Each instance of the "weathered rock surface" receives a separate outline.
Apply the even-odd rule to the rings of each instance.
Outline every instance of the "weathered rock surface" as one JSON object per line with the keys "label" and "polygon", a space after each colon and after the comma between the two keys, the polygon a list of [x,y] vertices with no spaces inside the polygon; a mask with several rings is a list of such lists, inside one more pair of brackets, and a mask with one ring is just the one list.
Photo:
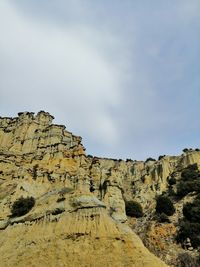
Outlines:
{"label": "weathered rock surface", "polygon": [[[145,162],[129,160],[125,161],[87,156],[80,138],[65,130],[64,126],[52,124],[53,116],[46,112],[42,111],[35,115],[29,112],[20,113],[17,118],[0,118],[0,244],[1,266],[86,266],[126,266],[145,267],[166,266],[163,262],[147,250],[140,239],[131,229],[132,225],[127,219],[125,211],[125,200],[135,199],[141,203],[145,211],[153,210],[155,206],[155,196],[168,188],[168,177],[181,166],[186,166],[192,163],[200,163],[200,153],[196,151],[190,151],[178,157],[165,156],[160,161],[149,161]],[[37,203],[30,212],[23,216],[14,218],[10,218],[10,209],[15,200],[21,197],[33,196]],[[150,233],[155,233],[153,228]]]}

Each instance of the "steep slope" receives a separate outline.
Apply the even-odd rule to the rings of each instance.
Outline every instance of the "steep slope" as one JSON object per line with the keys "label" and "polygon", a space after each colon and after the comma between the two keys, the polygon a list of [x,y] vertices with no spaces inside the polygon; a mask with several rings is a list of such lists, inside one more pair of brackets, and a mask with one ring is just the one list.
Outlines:
{"label": "steep slope", "polygon": [[[65,130],[64,126],[51,124],[53,117],[48,113],[41,111],[35,117],[33,113],[25,112],[14,118],[0,118],[0,244],[1,266],[88,266],[139,266],[157,267],[166,265],[146,249],[140,239],[131,229],[126,222],[127,218],[125,212],[124,193],[127,188],[127,196],[131,197],[129,183],[123,175],[131,165],[121,161],[100,159],[86,156],[80,138]],[[20,198],[32,197],[35,199],[35,205],[28,213],[11,216],[13,204]]]}
{"label": "steep slope", "polygon": [[[129,229],[113,221],[108,216],[102,207],[82,208],[73,212],[64,212],[63,215],[57,216],[50,214],[33,221],[26,221],[23,223],[18,223],[6,228],[1,235],[1,262],[2,266],[93,266],[167,266],[159,260],[145,249],[140,239]],[[91,201],[89,196],[85,196],[86,201]]]}
{"label": "steep slope", "polygon": [[[179,226],[179,221],[183,216],[182,212],[183,204],[194,199],[194,193],[179,200],[176,196],[177,185],[170,186],[169,181],[172,176],[175,181],[180,181],[182,170],[195,163],[200,167],[200,150],[186,150],[181,156],[161,156],[157,161],[150,158],[146,161],[120,160],[87,156],[80,138],[65,130],[65,126],[52,124],[53,116],[46,112],[42,111],[35,115],[29,112],[19,113],[17,118],[0,118],[0,242],[1,266],[56,266],[167,266],[147,250],[140,239],[133,231],[137,232],[151,251],[164,260],[171,266],[177,266],[176,259],[180,253],[185,252],[185,248],[181,247],[175,240]],[[176,212],[167,223],[161,223],[157,221],[155,211],[156,197],[166,192],[170,195],[171,190]],[[27,214],[20,216],[11,216],[12,206],[20,197],[31,197],[35,198],[35,205]],[[141,218],[126,218],[125,202],[129,200],[135,200],[142,205],[145,215]],[[190,248],[189,253],[195,256],[198,251]]]}

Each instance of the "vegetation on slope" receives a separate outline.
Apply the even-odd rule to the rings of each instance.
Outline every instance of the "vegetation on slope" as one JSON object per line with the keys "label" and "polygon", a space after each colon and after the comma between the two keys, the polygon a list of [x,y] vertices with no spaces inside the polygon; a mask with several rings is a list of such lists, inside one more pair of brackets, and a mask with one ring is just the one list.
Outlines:
{"label": "vegetation on slope", "polygon": [[22,216],[26,214],[32,209],[35,204],[35,199],[33,197],[29,197],[25,198],[21,197],[20,198],[16,200],[13,204],[11,208],[11,217],[17,217]]}

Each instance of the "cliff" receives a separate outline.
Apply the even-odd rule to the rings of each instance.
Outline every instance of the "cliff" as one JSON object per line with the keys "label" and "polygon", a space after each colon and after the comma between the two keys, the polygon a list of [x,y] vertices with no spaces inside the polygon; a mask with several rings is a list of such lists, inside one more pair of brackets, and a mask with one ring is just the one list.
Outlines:
{"label": "cliff", "polygon": [[[137,234],[133,230],[140,234],[142,229],[147,226],[148,218],[155,208],[155,197],[168,189],[168,177],[180,169],[194,163],[200,163],[200,153],[196,151],[189,151],[177,157],[166,156],[158,161],[149,160],[145,162],[128,160],[127,161],[87,156],[80,137],[74,135],[66,130],[65,126],[52,124],[53,116],[46,112],[42,111],[35,115],[29,112],[19,113],[17,118],[0,118],[0,242],[1,266],[88,266],[117,266],[139,266],[151,267],[168,266],[147,249]],[[34,197],[35,206],[27,213],[21,216],[12,216],[11,212],[13,204],[20,198]],[[136,221],[127,217],[125,210],[125,200],[137,200],[143,206],[145,217]],[[166,262],[170,263],[171,259],[176,256],[176,251],[166,251],[156,254],[163,259],[169,256]],[[160,245],[151,243],[153,252]],[[154,225],[148,233],[150,235],[158,226]],[[174,235],[172,224],[171,231],[169,235]],[[170,244],[165,241],[161,240],[165,246]],[[148,236],[148,240],[152,241],[152,236]]]}

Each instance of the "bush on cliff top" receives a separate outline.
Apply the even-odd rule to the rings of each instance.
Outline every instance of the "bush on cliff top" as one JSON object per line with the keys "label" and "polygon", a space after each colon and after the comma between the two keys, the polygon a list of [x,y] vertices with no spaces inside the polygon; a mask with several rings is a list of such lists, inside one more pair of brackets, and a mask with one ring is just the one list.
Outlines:
{"label": "bush on cliff top", "polygon": [[156,159],[150,157],[146,159],[145,163],[149,162],[150,161],[156,161]]}

